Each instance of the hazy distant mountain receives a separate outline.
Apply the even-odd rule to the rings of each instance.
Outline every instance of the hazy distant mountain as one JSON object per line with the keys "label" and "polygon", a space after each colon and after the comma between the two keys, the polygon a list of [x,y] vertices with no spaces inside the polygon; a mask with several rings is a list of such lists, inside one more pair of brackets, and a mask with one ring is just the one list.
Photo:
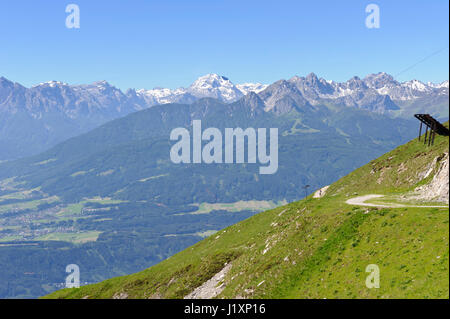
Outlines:
{"label": "hazy distant mountain", "polygon": [[328,105],[352,107],[369,110],[373,112],[408,118],[415,112],[428,112],[440,118],[448,118],[448,81],[439,84],[425,83],[416,80],[400,83],[385,73],[372,74],[362,79],[355,77],[343,83],[326,80],[312,73],[304,77],[295,76],[288,80],[281,80],[269,85],[255,83],[233,84],[228,78],[215,74],[210,74],[200,77],[190,87],[177,89],[157,88],[149,90],[128,89],[125,93],[105,81],[84,85],[70,85],[56,81],[42,83],[29,88],[0,77],[0,161],[31,155],[47,149],[61,141],[88,131],[106,122],[155,105],[173,103],[190,104],[202,98],[213,98],[226,103],[235,102],[251,92],[258,94],[264,105],[264,110],[279,115],[287,113],[295,109],[301,113],[303,108],[314,108],[319,105]]}

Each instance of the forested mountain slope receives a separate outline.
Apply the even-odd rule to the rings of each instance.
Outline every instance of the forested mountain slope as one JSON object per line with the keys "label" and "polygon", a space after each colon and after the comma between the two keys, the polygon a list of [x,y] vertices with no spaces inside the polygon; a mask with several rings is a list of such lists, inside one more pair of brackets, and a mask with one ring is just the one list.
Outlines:
{"label": "forested mountain slope", "polygon": [[[132,275],[115,278],[76,289],[65,289],[51,294],[46,298],[181,298],[185,297],[250,298],[449,298],[449,237],[448,180],[444,181],[441,174],[448,174],[449,137],[437,136],[435,144],[429,147],[415,139],[372,161],[334,183],[318,195],[261,213],[220,231],[195,245],[146,270]],[[369,194],[383,195],[375,207],[347,204],[348,199]],[[369,289],[365,284],[367,275],[366,266],[375,264],[380,270],[380,287]],[[424,186],[439,182],[439,193],[425,201],[421,198]],[[209,280],[216,280],[216,285],[208,288],[205,284]],[[446,198],[446,203],[436,202]]]}

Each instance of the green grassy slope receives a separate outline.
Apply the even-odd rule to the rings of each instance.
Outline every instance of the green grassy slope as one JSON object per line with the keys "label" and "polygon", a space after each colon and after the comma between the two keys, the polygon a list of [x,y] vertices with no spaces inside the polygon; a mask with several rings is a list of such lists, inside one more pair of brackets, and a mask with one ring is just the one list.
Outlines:
{"label": "green grassy slope", "polygon": [[[438,136],[433,147],[426,147],[416,139],[369,163],[331,185],[324,197],[316,198],[309,197],[304,200],[261,213],[221,231],[185,250],[150,268],[132,275],[115,278],[76,289],[63,289],[45,297],[48,298],[111,298],[124,292],[129,298],[182,298],[209,279],[223,268],[225,263],[232,262],[232,267],[224,281],[226,287],[218,297],[223,298],[243,297],[248,298],[449,298],[449,208],[428,208],[418,207],[396,208],[384,208],[352,206],[345,203],[348,198],[366,194],[403,194],[429,181],[433,174],[423,181],[421,173],[436,159],[449,151],[449,138]],[[365,271],[368,264],[377,264],[380,270],[380,288],[367,289],[365,282],[368,275]]]}

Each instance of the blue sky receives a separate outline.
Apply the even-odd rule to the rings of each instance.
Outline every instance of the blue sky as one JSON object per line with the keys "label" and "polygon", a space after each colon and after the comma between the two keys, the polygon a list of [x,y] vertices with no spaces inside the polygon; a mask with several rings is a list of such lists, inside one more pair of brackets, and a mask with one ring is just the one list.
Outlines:
{"label": "blue sky", "polygon": [[[74,84],[105,80],[121,88],[152,88],[156,86],[173,88],[188,85],[198,77],[208,73],[216,73],[227,76],[235,83],[252,82],[270,83],[279,79],[313,72],[327,79],[343,81],[355,75],[362,77],[367,74],[383,71],[397,76],[400,81],[415,79],[438,82],[448,79],[449,57],[449,5],[447,0],[405,0],[374,1],[352,0],[339,1],[331,0],[302,1],[296,0],[257,1],[233,0],[167,0],[161,1],[145,0],[71,0],[67,1],[31,0],[5,0],[0,2],[0,75],[27,86],[50,80],[57,80]],[[65,8],[70,2],[80,6],[81,29],[67,29],[65,25],[66,15]],[[366,7],[370,2],[380,6],[380,29],[369,29],[365,27]]]}

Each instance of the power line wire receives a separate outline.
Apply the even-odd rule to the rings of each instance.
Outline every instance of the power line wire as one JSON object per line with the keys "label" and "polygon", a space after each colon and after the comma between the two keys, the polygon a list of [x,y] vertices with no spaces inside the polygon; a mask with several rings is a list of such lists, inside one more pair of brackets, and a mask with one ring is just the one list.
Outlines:
{"label": "power line wire", "polygon": [[394,75],[394,79],[395,78],[404,73],[408,71],[416,66],[421,63],[436,55],[446,49],[448,49],[448,47],[444,47],[440,49],[423,58],[405,69]]}

